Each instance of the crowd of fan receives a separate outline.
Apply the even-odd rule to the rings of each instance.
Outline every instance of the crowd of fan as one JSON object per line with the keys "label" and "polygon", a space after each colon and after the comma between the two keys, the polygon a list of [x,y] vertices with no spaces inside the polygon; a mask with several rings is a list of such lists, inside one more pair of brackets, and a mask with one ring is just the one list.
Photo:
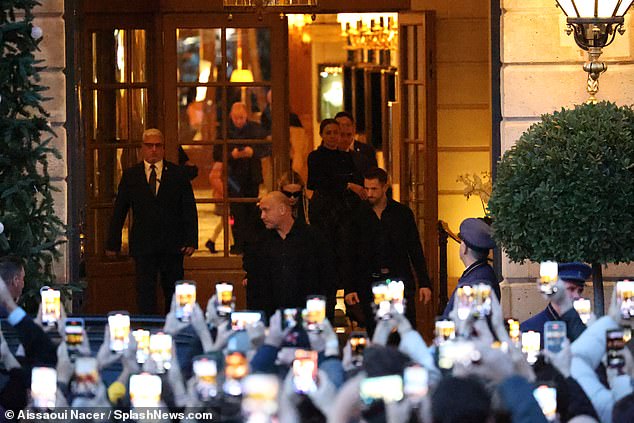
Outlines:
{"label": "crowd of fan", "polygon": [[[534,364],[529,364],[513,332],[507,331],[501,308],[494,295],[488,298],[485,309],[474,306],[469,313],[458,313],[458,300],[450,316],[454,323],[445,322],[438,327],[455,326],[455,331],[439,331],[431,348],[394,307],[378,322],[371,341],[356,332],[343,343],[326,318],[319,325],[305,325],[298,316],[296,325],[285,327],[289,314],[278,310],[266,325],[261,321],[248,323],[241,329],[232,328],[230,314],[220,313],[216,296],[210,299],[205,312],[195,302],[186,322],[175,298],[161,332],[173,336],[167,356],[142,354],[148,345],[139,346],[133,333],[113,352],[109,325],[105,325],[104,342],[92,360],[88,336],[79,329],[79,347],[68,346],[67,321],[73,321],[62,312],[57,326],[59,334],[52,333],[42,321],[42,309],[33,321],[16,303],[9,284],[0,278],[0,301],[22,345],[13,353],[3,337],[0,346],[2,365],[0,404],[6,411],[11,410],[16,418],[25,416],[24,410],[44,410],[70,406],[98,410],[139,411],[152,404],[166,410],[183,413],[181,421],[198,421],[297,422],[528,422],[556,421],[567,422],[633,422],[634,416],[632,345],[629,341],[617,366],[605,364],[606,330],[625,326],[619,298],[614,294],[608,315],[592,320],[572,343],[565,339],[558,354],[543,349]],[[49,380],[41,375],[42,367],[54,368],[54,402],[41,401],[51,388]],[[562,287],[551,299],[565,310],[571,307]],[[156,421],[155,417],[131,414],[139,421]]]}

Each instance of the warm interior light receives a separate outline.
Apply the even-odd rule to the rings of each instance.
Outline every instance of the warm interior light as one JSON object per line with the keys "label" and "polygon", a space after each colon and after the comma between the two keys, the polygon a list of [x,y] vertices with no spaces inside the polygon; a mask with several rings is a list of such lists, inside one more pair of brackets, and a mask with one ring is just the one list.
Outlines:
{"label": "warm interior light", "polygon": [[234,69],[232,73],[231,72],[230,82],[245,83],[254,82],[254,77],[252,71],[248,69]]}

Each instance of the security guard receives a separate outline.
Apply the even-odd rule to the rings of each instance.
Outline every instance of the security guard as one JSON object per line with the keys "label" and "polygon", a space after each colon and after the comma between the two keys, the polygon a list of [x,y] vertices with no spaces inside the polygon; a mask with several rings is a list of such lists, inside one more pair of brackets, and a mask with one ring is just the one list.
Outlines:
{"label": "security guard", "polygon": [[[549,321],[565,321],[568,327],[567,334],[569,339],[573,341],[585,328],[574,308],[567,310],[561,310],[560,302],[551,300],[545,309],[541,312],[521,323],[520,328],[521,332],[530,331],[540,332],[543,345],[543,336],[544,324]],[[576,262],[558,264],[558,276],[563,281],[565,288],[565,293],[570,300],[570,304],[575,300],[581,297],[584,289],[585,282],[590,276],[592,271],[591,267],[583,263]]]}
{"label": "security guard", "polygon": [[[475,218],[468,218],[461,223],[459,235],[462,241],[459,249],[460,258],[466,267],[458,282],[458,286],[466,285],[485,282],[491,286],[498,299],[500,298],[500,291],[498,279],[493,269],[488,263],[488,256],[491,249],[495,248],[495,243],[491,234],[491,227],[481,219]],[[447,318],[451,310],[452,312],[455,293],[454,290],[443,313],[443,317]]]}

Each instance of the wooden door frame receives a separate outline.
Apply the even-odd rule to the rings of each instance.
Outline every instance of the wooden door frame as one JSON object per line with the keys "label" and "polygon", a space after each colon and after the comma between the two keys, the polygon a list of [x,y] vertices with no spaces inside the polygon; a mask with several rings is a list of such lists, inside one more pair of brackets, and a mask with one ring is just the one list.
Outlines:
{"label": "wooden door frame", "polygon": [[[423,61],[426,72],[417,79],[425,89],[425,103],[416,107],[425,107],[425,142],[424,157],[425,163],[424,182],[423,231],[424,235],[422,242],[427,264],[427,268],[434,293],[431,306],[424,309],[425,313],[417,313],[419,328],[428,339],[433,328],[433,319],[438,313],[438,294],[439,290],[438,269],[438,236],[437,232],[438,210],[437,124],[437,91],[435,49],[435,14],[432,10],[423,12],[415,12],[399,13],[399,49],[400,53],[399,62],[400,140],[399,138],[400,165],[401,201],[406,204],[410,202],[409,191],[408,165],[405,138],[407,128],[408,106],[404,100],[406,98],[404,72],[407,67],[407,55],[404,49],[404,39],[405,35],[401,29],[403,25],[412,25],[423,26],[423,45],[415,54],[423,55],[418,59]],[[413,211],[418,222],[420,215],[416,207]]]}

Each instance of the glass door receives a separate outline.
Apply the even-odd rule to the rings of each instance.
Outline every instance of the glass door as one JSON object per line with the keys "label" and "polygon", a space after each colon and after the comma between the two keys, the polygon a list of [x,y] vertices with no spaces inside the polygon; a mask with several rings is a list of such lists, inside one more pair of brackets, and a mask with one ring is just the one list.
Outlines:
{"label": "glass door", "polygon": [[[253,241],[261,226],[257,205],[258,197],[276,187],[275,181],[288,169],[288,140],[287,83],[287,22],[278,16],[264,15],[261,21],[255,14],[236,15],[230,20],[224,15],[166,17],[164,21],[165,47],[165,129],[167,138],[176,141],[168,153],[178,157],[179,163],[190,166],[199,219],[199,247],[193,258],[238,259],[247,244]],[[229,267],[240,263],[229,261]]]}

